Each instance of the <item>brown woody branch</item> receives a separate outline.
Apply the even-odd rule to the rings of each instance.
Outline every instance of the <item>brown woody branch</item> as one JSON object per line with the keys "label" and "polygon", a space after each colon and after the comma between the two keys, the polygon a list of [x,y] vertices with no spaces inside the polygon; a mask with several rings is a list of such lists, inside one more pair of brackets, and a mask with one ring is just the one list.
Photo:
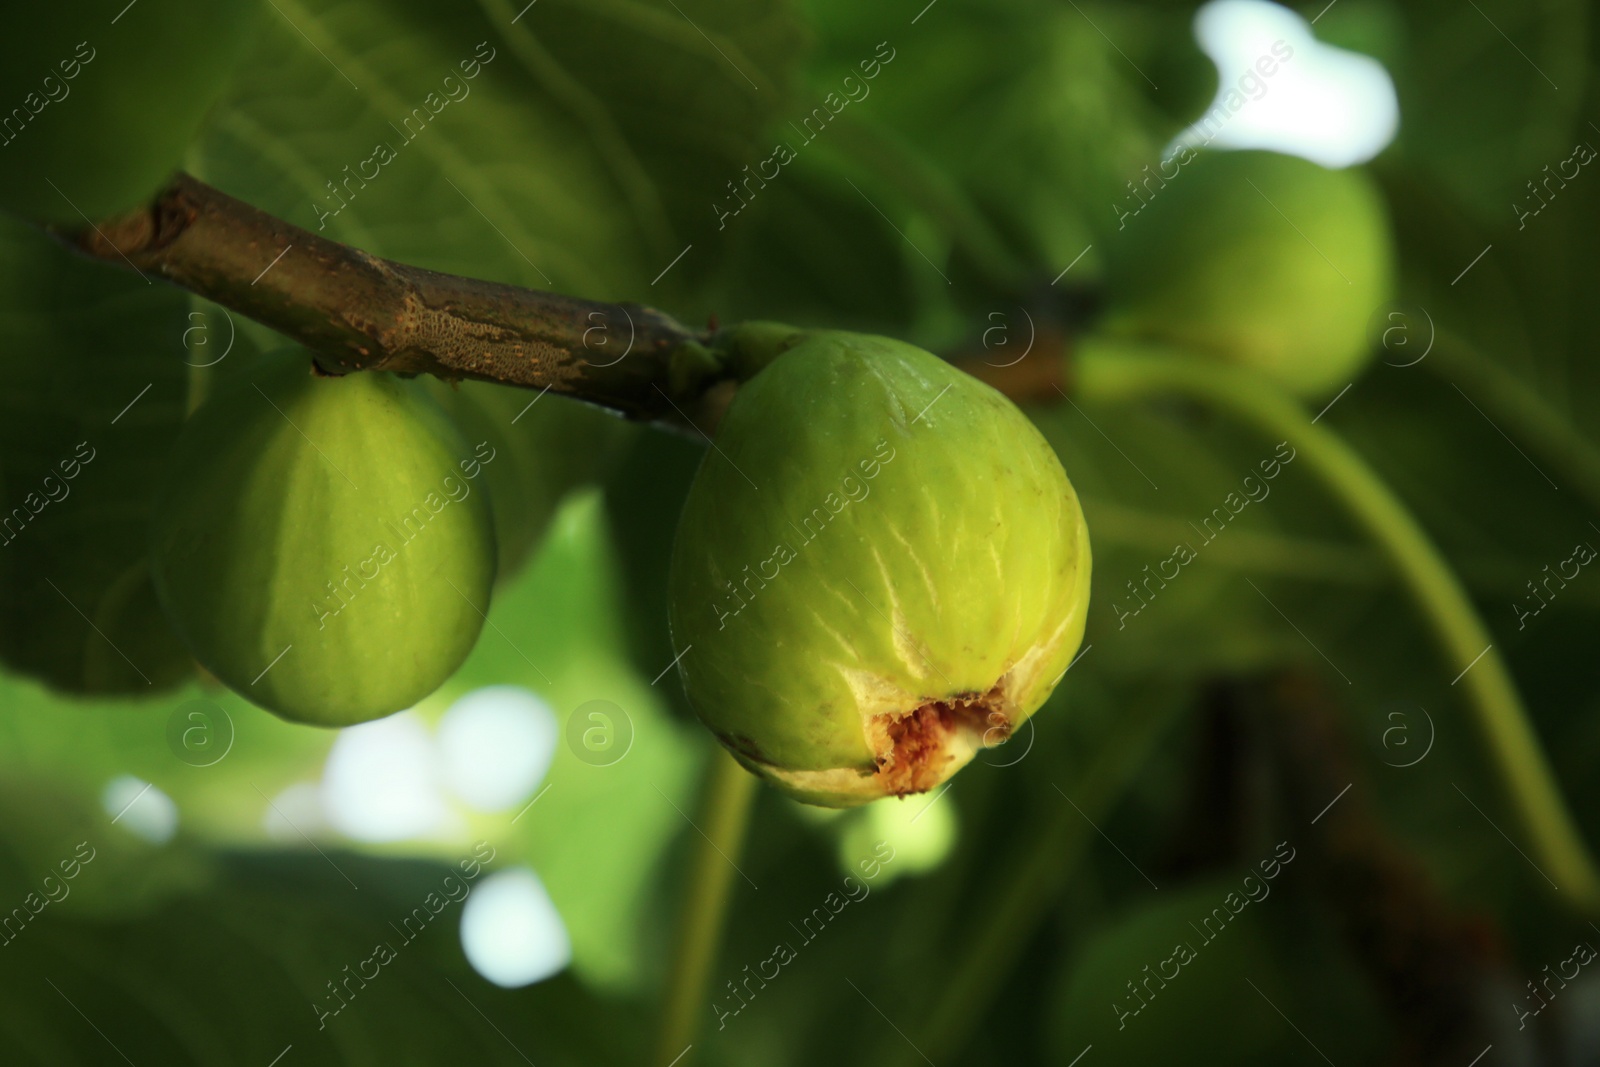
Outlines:
{"label": "brown woody branch", "polygon": [[724,373],[711,349],[716,339],[711,333],[695,333],[658,310],[637,304],[610,304],[430,271],[382,259],[291,225],[182,173],[148,206],[132,214],[56,236],[89,256],[162,278],[267,325],[312,350],[321,369],[334,374],[371,370],[431,374],[447,380],[479,379],[563,394],[616,410],[629,418],[681,424],[699,416],[700,400]]}
{"label": "brown woody branch", "polygon": [[[334,375],[366,370],[483,380],[566,395],[643,420],[678,428],[714,428],[736,385],[797,338],[797,331],[779,324],[752,322],[696,333],[657,309],[634,303],[606,303],[426,270],[380,258],[294,226],[180,172],[149,205],[125,216],[54,234],[67,245],[93,258],[167,280],[272,328],[312,351],[319,368]],[[1047,329],[1024,359],[1001,361],[994,352],[975,350],[950,354],[951,362],[1020,402],[1054,402],[1070,388],[1066,375],[1070,331]]]}

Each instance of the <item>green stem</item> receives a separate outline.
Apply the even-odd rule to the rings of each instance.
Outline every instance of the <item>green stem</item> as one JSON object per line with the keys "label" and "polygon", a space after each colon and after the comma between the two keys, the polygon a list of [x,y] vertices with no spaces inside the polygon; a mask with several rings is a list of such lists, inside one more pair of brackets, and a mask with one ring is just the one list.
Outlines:
{"label": "green stem", "polygon": [[1430,626],[1486,738],[1488,752],[1519,819],[1533,842],[1533,854],[1559,889],[1573,893],[1583,910],[1600,912],[1600,881],[1586,846],[1556,786],[1554,776],[1505,663],[1454,573],[1406,508],[1363,459],[1336,434],[1311,422],[1302,408],[1259,374],[1190,356],[1091,345],[1079,350],[1076,369],[1079,394],[1083,400],[1114,403],[1145,400],[1163,394],[1185,395],[1224,410],[1268,435],[1290,443],[1386,555]]}
{"label": "green stem", "polygon": [[1441,331],[1425,365],[1446,381],[1461,388],[1470,401],[1490,412],[1512,440],[1524,443],[1582,495],[1590,507],[1600,511],[1600,446],[1578,432],[1569,419],[1523,381],[1458,337]]}
{"label": "green stem", "polygon": [[[931,1009],[918,1031],[917,1047],[935,1064],[955,1060],[1028,945],[1030,937],[1076,867],[1094,833],[1090,819],[1100,821],[1123,794],[1184,705],[1171,699],[1124,727],[1096,756],[1082,777],[1068,784],[1071,802],[1063,798],[1047,824],[1029,838],[1024,854],[1001,868],[1008,871],[1005,892],[977,915],[980,920],[960,959],[944,975]],[[874,1062],[912,1066],[923,1062],[922,1055],[888,1040]]]}
{"label": "green stem", "polygon": [[700,837],[680,908],[676,945],[668,979],[654,1062],[662,1067],[677,1061],[677,1067],[687,1067],[693,1057],[685,1055],[709,1010],[706,988],[711,968],[717,958],[735,877],[742,877],[736,866],[759,781],[716,745],[707,772],[706,789],[696,826]]}

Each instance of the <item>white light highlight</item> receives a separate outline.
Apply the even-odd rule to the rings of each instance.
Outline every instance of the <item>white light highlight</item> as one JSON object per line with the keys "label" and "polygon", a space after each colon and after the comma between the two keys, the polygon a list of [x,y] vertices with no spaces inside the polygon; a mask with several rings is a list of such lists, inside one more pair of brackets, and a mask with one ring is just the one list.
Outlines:
{"label": "white light highlight", "polygon": [[1219,93],[1205,114],[1175,140],[1173,147],[1255,148],[1296,155],[1333,169],[1371,160],[1394,138],[1399,122],[1398,100],[1392,79],[1376,59],[1316,41],[1310,25],[1296,13],[1268,0],[1211,0],[1196,13],[1193,27],[1200,48],[1218,65]]}
{"label": "white light highlight", "polygon": [[[886,885],[904,875],[921,874],[935,869],[948,858],[956,841],[958,828],[955,808],[945,789],[932,793],[902,798],[887,798],[868,805],[850,824],[840,840],[839,860],[843,869],[859,878],[863,876],[862,862],[866,860],[870,871],[874,857],[880,861],[875,886]],[[893,858],[881,863],[885,855]]]}
{"label": "white light highlight", "polygon": [[561,731],[552,709],[529,690],[517,686],[503,685],[478,689],[458,699],[443,716],[438,726],[437,739],[444,782],[466,803],[482,813],[506,811],[529,798],[549,769]]}
{"label": "white light highlight", "polygon": [[487,876],[469,895],[462,909],[461,937],[464,954],[475,970],[487,980],[506,989],[525,986],[557,974],[571,962],[572,950],[566,927],[544,887],[532,870],[525,867],[505,870]]}
{"label": "white light highlight", "polygon": [[327,827],[319,785],[313,782],[299,782],[286,787],[265,806],[261,826],[268,836],[278,840],[300,842],[326,831]]}
{"label": "white light highlight", "polygon": [[107,814],[115,821],[116,825],[153,844],[163,844],[173,839],[178,825],[178,810],[172,799],[154,785],[132,775],[121,775],[109,781],[102,791],[102,805]]}
{"label": "white light highlight", "polygon": [[439,770],[432,740],[425,725],[413,713],[407,712],[341,730],[329,753],[321,786],[321,799],[329,824],[350,838],[370,842],[392,842],[440,833],[454,821],[439,787]]}

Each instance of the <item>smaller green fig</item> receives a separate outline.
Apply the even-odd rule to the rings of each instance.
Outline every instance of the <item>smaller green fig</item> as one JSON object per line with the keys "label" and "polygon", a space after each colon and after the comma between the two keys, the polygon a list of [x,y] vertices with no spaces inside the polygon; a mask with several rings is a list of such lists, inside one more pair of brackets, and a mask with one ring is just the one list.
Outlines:
{"label": "smaller green fig", "polygon": [[409,707],[441,685],[469,653],[483,625],[495,571],[496,548],[484,471],[497,458],[491,446],[471,448],[420,384],[373,372],[315,379],[304,353],[222,390],[191,418],[178,439],[153,520],[152,569],[162,606],[196,659],[239,695],[288,719],[331,727],[366,721]]}
{"label": "smaller green fig", "polygon": [[1082,638],[1089,589],[1090,547],[1079,503],[1054,452],[1027,418],[1005,397],[925,351],[887,338],[819,331],[786,350],[739,389],[689,489],[677,531],[669,580],[671,631],[687,695],[697,714],[743,765],[808,803],[842,807],[936,788],[987,746],[1001,742],[1041,706],[1065,670]]}
{"label": "smaller green fig", "polygon": [[1174,176],[1148,193],[1148,202],[1106,239],[1108,310],[1101,327],[1108,336],[1171,344],[1222,360],[1256,367],[1299,396],[1316,396],[1349,383],[1372,354],[1367,325],[1373,313],[1391,297],[1394,272],[1392,236],[1379,192],[1363,170],[1330,170],[1300,158],[1265,151],[1184,151]]}

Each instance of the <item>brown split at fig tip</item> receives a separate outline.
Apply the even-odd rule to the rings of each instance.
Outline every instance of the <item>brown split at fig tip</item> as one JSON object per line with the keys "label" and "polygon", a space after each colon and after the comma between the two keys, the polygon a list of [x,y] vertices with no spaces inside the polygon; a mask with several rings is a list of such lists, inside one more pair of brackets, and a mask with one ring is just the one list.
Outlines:
{"label": "brown split at fig tip", "polygon": [[885,715],[878,717],[891,746],[888,752],[875,758],[878,775],[887,795],[901,796],[926,792],[942,783],[947,776],[946,767],[953,757],[954,739],[963,732],[980,735],[984,744],[997,743],[1009,737],[1013,726],[1003,708],[1002,688],[997,685],[985,694],[963,694],[945,701],[929,702],[902,716]]}

